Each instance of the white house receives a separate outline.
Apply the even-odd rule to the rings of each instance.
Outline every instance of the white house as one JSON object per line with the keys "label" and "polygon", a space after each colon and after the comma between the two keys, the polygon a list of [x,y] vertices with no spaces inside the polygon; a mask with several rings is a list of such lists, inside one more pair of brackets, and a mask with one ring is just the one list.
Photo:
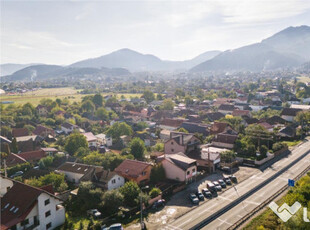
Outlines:
{"label": "white house", "polygon": [[106,145],[108,147],[112,146],[113,142],[112,144],[112,137],[106,135],[102,133],[103,134],[100,134],[96,135],[96,139],[97,138],[99,144],[102,145]]}
{"label": "white house", "polygon": [[103,170],[103,171],[96,173],[95,176],[94,180],[95,185],[99,185],[98,186],[108,190],[116,189],[123,186],[125,183],[125,178],[121,176],[114,172],[107,170]]}
{"label": "white house", "polygon": [[65,174],[65,177],[67,181],[72,182],[77,184],[80,183],[81,180],[91,180],[93,174],[96,167],[91,165],[83,164],[72,162],[67,162],[63,164],[56,169],[56,172]]}
{"label": "white house", "polygon": [[61,131],[62,131],[66,134],[70,134],[72,132],[76,129],[78,129],[80,128],[76,125],[71,124],[67,122],[66,122],[62,124],[61,127]]}
{"label": "white house", "polygon": [[97,147],[98,143],[97,137],[91,132],[86,132],[88,133],[83,133],[84,137],[85,136],[88,143],[88,146],[91,147]]}
{"label": "white house", "polygon": [[37,188],[27,185],[17,181],[13,181],[4,177],[0,177],[1,195],[1,230],[14,229],[18,230],[27,229],[41,230],[44,229],[53,229],[65,223],[65,210],[60,199],[53,195],[49,189]]}

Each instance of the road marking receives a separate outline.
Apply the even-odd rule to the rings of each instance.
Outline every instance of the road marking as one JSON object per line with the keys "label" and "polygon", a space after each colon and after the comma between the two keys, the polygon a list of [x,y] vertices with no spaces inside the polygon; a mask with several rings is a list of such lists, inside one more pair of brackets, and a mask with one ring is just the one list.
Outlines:
{"label": "road marking", "polygon": [[230,199],[227,197],[222,196],[218,196],[218,198],[220,198],[224,200],[232,201],[234,200]]}
{"label": "road marking", "polygon": [[221,223],[222,225],[224,223],[229,225],[229,226],[233,225],[225,220],[222,220],[219,218],[216,219],[219,220]]}
{"label": "road marking", "polygon": [[184,224],[189,222],[193,219],[191,218],[190,218],[187,220],[182,222],[182,224],[175,226],[180,229],[180,226],[184,225]]}
{"label": "road marking", "polygon": [[246,199],[245,203],[253,204],[258,206],[259,204],[260,206],[260,203],[252,201],[247,201]]}
{"label": "road marking", "polygon": [[164,229],[166,229],[171,230],[169,229],[178,230],[182,230],[182,229],[169,224],[165,226]]}

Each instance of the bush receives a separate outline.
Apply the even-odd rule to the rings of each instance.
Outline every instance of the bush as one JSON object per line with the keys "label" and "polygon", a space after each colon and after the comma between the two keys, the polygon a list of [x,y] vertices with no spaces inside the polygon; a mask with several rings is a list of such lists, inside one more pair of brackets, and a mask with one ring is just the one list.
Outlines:
{"label": "bush", "polygon": [[280,150],[284,148],[287,148],[287,144],[279,142],[278,143],[274,143],[272,147],[272,150],[275,152]]}
{"label": "bush", "polygon": [[17,166],[12,167],[7,170],[8,176],[10,176],[19,171],[23,171],[24,172],[30,169],[32,166],[31,164],[27,162],[28,163],[21,164],[15,165]]}
{"label": "bush", "polygon": [[161,190],[158,188],[154,188],[149,192],[149,196],[152,198],[154,198],[161,194]]}

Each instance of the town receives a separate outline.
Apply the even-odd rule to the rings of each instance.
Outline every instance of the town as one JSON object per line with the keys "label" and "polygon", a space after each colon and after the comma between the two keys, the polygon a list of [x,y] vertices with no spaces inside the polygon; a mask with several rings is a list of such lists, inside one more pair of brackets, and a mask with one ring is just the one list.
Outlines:
{"label": "town", "polygon": [[[107,88],[96,87],[96,93],[82,94],[81,101],[70,101],[70,97],[66,98],[43,98],[36,104],[24,101],[18,104],[14,104],[14,96],[28,91],[34,83],[17,83],[3,84],[4,93],[13,99],[11,104],[1,103],[1,152],[2,156],[1,199],[1,225],[3,229],[34,229],[35,227],[69,229],[96,229],[115,224],[126,226],[130,229],[140,229],[140,222],[151,230],[167,224],[201,205],[219,197],[231,188],[257,174],[261,168],[290,156],[293,149],[303,145],[309,133],[310,111],[310,99],[309,82],[299,81],[306,78],[307,74],[303,73],[303,78],[299,77],[301,73],[272,73],[270,78],[266,72],[245,80],[237,75],[220,77],[215,80],[199,76],[194,83],[185,77],[167,80],[138,82],[145,90],[141,91],[138,86],[136,94],[126,97],[135,88],[136,82],[122,83],[122,90],[116,90],[120,83],[110,83],[113,93],[106,92]],[[161,218],[158,213],[167,213]],[[89,82],[82,87],[89,87]],[[163,84],[168,86],[160,89]]]}

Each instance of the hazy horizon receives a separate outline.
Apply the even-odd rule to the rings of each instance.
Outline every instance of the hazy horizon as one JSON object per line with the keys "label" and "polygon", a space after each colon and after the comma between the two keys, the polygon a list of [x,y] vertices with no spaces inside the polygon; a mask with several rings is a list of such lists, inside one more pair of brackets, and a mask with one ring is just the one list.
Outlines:
{"label": "hazy horizon", "polygon": [[127,48],[145,54],[152,54],[163,60],[173,60],[180,61],[193,58],[202,53],[213,50],[225,51],[258,42],[290,26],[306,25],[310,20],[310,2],[303,0],[275,1],[184,1],[180,2],[170,1],[93,1],[89,2],[81,1],[1,1],[1,64],[8,63],[39,63],[65,65],[85,59],[101,56],[123,48]]}

